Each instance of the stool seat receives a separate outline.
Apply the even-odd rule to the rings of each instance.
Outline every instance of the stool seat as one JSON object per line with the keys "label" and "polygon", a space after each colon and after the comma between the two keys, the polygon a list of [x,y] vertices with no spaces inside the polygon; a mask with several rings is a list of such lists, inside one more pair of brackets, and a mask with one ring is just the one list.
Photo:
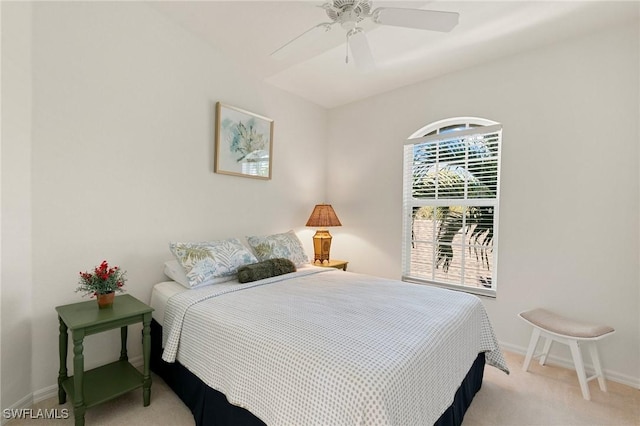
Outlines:
{"label": "stool seat", "polygon": [[519,316],[532,325],[539,327],[547,331],[560,335],[579,338],[596,338],[615,331],[612,327],[573,320],[556,314],[544,309],[539,308],[523,312]]}
{"label": "stool seat", "polygon": [[[523,371],[527,372],[532,358],[540,357],[540,365],[544,365],[548,356],[553,342],[563,343],[570,347],[576,371],[583,396],[586,400],[590,400],[590,393],[587,382],[597,377],[601,391],[607,392],[606,383],[599,359],[596,342],[614,333],[614,329],[609,326],[574,320],[554,313],[544,309],[539,308],[522,312],[518,316],[526,322],[533,326],[533,331],[523,366]],[[588,346],[596,374],[587,378],[580,345]],[[546,338],[542,354],[534,355],[540,336]]]}

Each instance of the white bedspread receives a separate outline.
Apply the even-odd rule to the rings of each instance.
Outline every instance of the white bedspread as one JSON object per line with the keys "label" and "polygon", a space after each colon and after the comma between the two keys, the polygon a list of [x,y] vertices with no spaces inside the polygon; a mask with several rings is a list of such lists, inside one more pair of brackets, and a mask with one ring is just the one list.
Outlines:
{"label": "white bedspread", "polygon": [[178,360],[211,387],[225,394],[231,403],[246,408],[269,425],[429,425],[434,423],[452,402],[455,393],[479,352],[486,352],[487,362],[508,372],[483,305],[477,297],[463,293],[335,270],[317,268],[247,284],[216,285],[180,293],[170,298],[166,309],[163,332],[164,361]]}

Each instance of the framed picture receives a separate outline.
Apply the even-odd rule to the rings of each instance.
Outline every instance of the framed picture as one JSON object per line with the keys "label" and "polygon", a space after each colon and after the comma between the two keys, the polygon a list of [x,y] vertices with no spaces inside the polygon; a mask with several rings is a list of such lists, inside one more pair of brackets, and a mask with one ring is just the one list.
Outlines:
{"label": "framed picture", "polygon": [[271,179],[272,169],[273,128],[274,124],[273,120],[244,110],[217,102],[216,106],[215,151],[214,172],[218,173],[262,179]]}

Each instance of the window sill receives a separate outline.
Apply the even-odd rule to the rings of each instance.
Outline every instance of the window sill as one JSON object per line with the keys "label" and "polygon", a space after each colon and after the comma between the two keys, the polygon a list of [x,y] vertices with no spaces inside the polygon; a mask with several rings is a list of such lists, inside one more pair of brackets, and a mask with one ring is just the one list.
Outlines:
{"label": "window sill", "polygon": [[497,293],[495,289],[478,288],[445,284],[412,277],[402,276],[401,280],[405,282],[433,286],[447,289],[451,290],[464,292],[476,295],[481,296],[492,298],[497,298]]}

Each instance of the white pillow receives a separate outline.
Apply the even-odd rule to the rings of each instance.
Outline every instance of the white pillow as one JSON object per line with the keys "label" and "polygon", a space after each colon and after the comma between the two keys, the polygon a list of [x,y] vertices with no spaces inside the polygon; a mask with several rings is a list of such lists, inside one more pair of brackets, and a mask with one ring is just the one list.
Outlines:
{"label": "white pillow", "polygon": [[[172,280],[180,284],[188,289],[190,289],[203,286],[203,285],[191,287],[189,283],[189,280],[184,270],[177,260],[169,260],[164,263],[164,267],[163,271],[166,276]],[[226,282],[233,280],[236,276],[230,276],[226,277],[222,277],[213,279],[209,284],[214,284]]]}
{"label": "white pillow", "polygon": [[247,237],[247,241],[260,261],[277,258],[285,258],[290,260],[298,267],[309,263],[309,259],[305,252],[302,244],[296,234],[292,230],[285,233],[262,236],[251,236]]}
{"label": "white pillow", "polygon": [[[236,237],[230,239],[208,242],[186,243],[170,243],[170,250],[174,255],[178,264],[187,278],[187,285],[180,283],[188,288],[193,288],[228,281],[235,278],[238,268],[245,265],[258,262],[256,258]],[[174,275],[183,280],[176,270]]]}
{"label": "white pillow", "polygon": [[191,288],[189,285],[188,279],[183,269],[179,263],[175,260],[169,260],[164,263],[164,267],[163,271],[166,276],[176,282],[182,285],[187,288]]}

